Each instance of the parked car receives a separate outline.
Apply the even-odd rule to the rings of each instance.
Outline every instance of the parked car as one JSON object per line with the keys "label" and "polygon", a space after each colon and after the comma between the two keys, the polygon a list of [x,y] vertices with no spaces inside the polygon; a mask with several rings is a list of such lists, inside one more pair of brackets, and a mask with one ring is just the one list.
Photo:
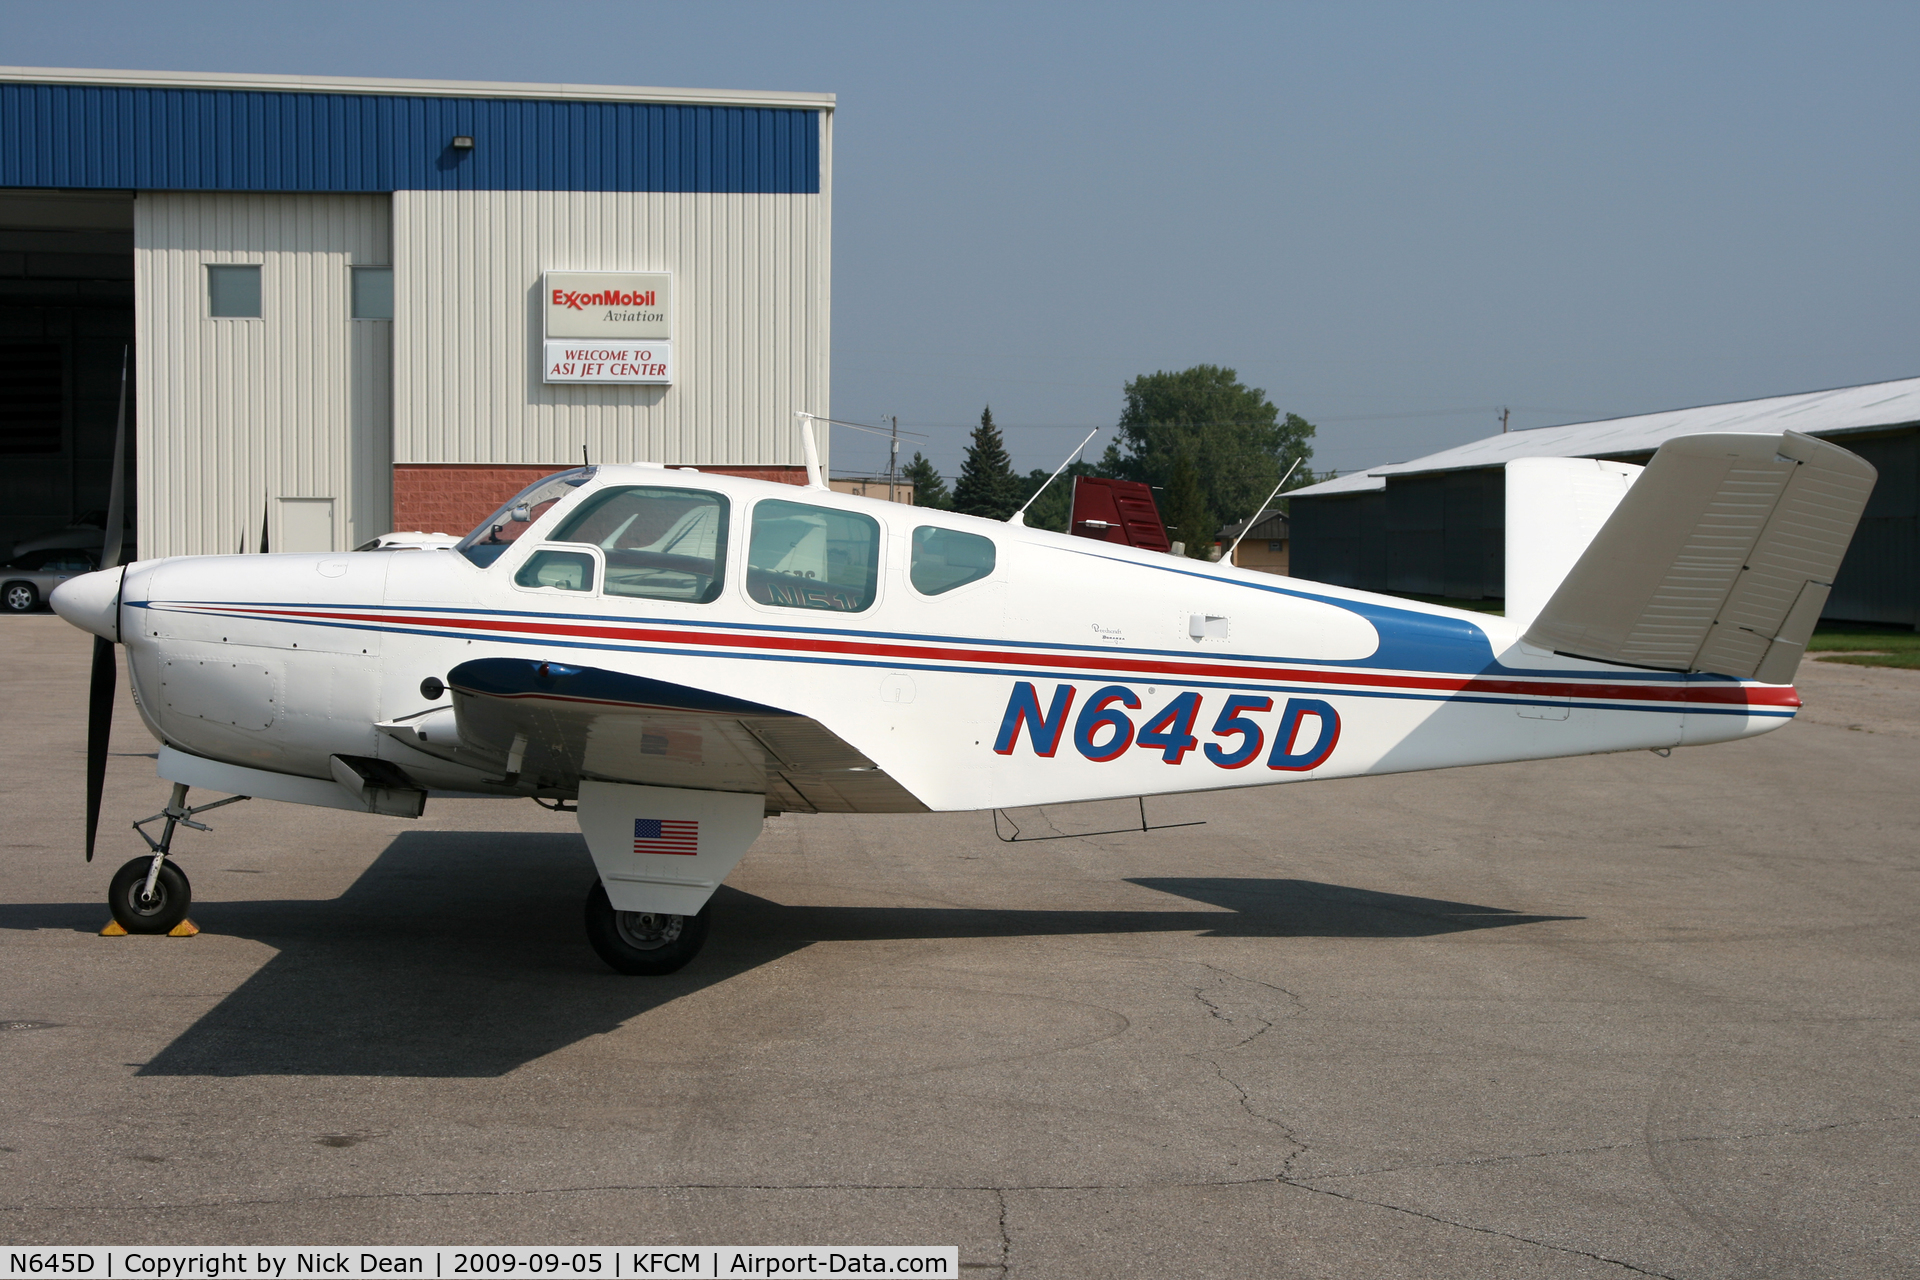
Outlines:
{"label": "parked car", "polygon": [[25,613],[41,607],[56,586],[71,577],[92,571],[97,563],[94,556],[86,551],[72,548],[57,548],[38,551],[17,557],[16,563],[0,567],[0,605],[8,613]]}
{"label": "parked car", "polygon": [[[89,553],[97,560],[104,546],[106,514],[103,508],[83,512],[68,526],[31,535],[16,542],[10,554],[14,565],[26,564],[28,557],[40,552],[60,550],[79,550]],[[124,562],[129,562],[136,558],[132,553],[133,529],[130,522],[123,537],[125,547]]]}
{"label": "parked car", "polygon": [[354,548],[355,552],[387,551],[417,549],[448,549],[456,546],[461,540],[458,536],[441,533],[430,533],[421,531],[388,532]]}

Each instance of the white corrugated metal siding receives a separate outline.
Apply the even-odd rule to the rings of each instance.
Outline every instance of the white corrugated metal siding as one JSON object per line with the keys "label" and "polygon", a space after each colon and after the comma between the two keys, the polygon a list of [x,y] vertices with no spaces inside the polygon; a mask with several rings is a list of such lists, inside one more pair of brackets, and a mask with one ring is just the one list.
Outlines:
{"label": "white corrugated metal siding", "polygon": [[[143,556],[217,553],[258,549],[263,516],[283,498],[332,498],[335,550],[388,529],[391,498],[391,322],[350,320],[350,267],[391,263],[390,202],[387,196],[142,192],[135,202],[136,337],[138,358],[139,551]],[[256,263],[262,266],[262,315],[260,319],[210,318],[204,267],[218,263]]]}
{"label": "white corrugated metal siding", "polygon": [[[397,192],[393,198],[396,280],[394,461],[401,463],[565,464],[579,460],[583,444],[595,460],[751,465],[797,464],[802,460],[794,413],[829,413],[830,238],[827,164],[823,157],[821,194],[591,193],[548,191]],[[673,386],[545,385],[541,380],[541,272],[548,270],[666,271],[673,273]]]}

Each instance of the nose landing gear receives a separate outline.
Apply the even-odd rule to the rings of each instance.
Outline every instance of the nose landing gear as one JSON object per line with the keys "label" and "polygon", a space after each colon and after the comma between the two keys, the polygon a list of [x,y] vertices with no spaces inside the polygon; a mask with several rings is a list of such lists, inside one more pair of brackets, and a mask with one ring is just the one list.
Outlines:
{"label": "nose landing gear", "polygon": [[[211,828],[194,820],[194,815],[250,798],[238,795],[196,807],[186,807],[187,785],[175,782],[169,803],[160,813],[132,824],[151,849],[151,856],[138,856],[122,866],[111,880],[107,899],[116,925],[128,934],[163,934],[173,932],[184,924],[191,901],[191,884],[176,864],[167,861],[177,827],[183,825],[204,832]],[[165,824],[157,840],[145,830],[146,825],[164,819]]]}

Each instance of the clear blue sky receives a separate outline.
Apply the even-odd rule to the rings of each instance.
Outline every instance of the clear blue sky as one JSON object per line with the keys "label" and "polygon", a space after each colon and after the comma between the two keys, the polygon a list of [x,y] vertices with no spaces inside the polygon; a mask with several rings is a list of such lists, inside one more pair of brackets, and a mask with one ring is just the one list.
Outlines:
{"label": "clear blue sky", "polygon": [[[1320,427],[1315,466],[1346,470],[1428,452],[1496,431],[1495,407],[1509,403],[1517,427],[1917,375],[1920,6],[1831,4],[1013,5],[516,3],[33,3],[0,5],[8,64],[789,89],[836,93],[833,412],[860,421],[888,414],[932,436],[930,456],[951,472],[982,405],[991,402],[1021,468],[1052,466],[1087,426],[1113,424],[1129,376],[1206,361],[1226,365]],[[880,445],[836,432],[836,469],[882,462]]]}

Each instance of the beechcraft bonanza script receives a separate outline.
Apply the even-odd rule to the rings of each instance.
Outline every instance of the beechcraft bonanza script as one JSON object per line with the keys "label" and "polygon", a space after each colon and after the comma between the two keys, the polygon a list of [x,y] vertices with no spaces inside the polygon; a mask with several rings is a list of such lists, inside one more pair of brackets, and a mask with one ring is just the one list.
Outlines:
{"label": "beechcraft bonanza script", "polygon": [[1128,545],[833,493],[811,463],[807,488],[649,465],[583,466],[532,485],[455,546],[147,560],[70,579],[52,597],[60,616],[97,636],[87,850],[91,857],[120,645],[145,725],[160,743],[158,775],[174,784],[162,834],[113,878],[109,904],[127,931],[164,932],[184,919],[191,889],[170,854],[176,827],[194,822],[187,789],[412,817],[437,793],[529,798],[576,812],[599,877],[586,902],[587,933],[601,957],[623,973],[667,973],[691,960],[706,936],[710,898],[775,812],[898,813],[988,809],[1246,787],[1741,739],[1785,725],[1799,704],[1791,680],[1876,476],[1863,460],[1824,440],[1783,432],[1670,439],[1644,468],[1581,458],[1509,463],[1509,520],[1527,526],[1509,566],[1506,619],[1198,561]]}

